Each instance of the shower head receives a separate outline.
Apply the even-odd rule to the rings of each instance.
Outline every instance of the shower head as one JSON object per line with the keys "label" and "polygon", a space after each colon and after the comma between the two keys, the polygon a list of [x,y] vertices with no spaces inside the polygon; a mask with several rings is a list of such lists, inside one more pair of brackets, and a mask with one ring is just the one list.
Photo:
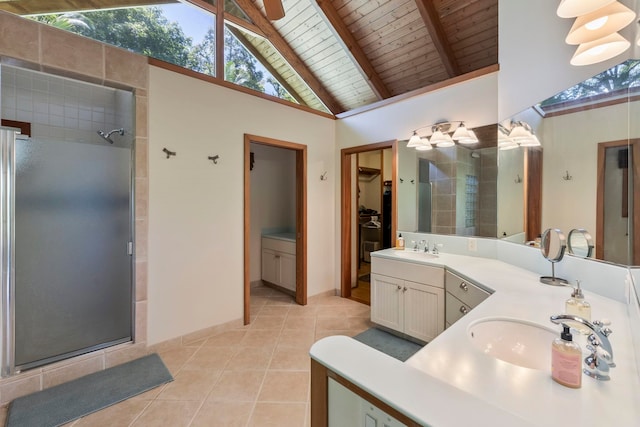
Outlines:
{"label": "shower head", "polygon": [[112,130],[107,133],[104,132],[100,130],[97,131],[97,134],[112,145],[114,142],[110,137],[112,134],[117,133],[121,136],[125,135],[124,134],[124,130],[125,129],[121,128],[120,129],[116,129]]}

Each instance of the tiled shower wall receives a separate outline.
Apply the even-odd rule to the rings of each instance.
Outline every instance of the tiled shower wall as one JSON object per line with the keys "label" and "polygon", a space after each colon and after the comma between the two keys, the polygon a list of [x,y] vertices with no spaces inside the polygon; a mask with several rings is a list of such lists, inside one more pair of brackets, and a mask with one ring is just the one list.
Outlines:
{"label": "tiled shower wall", "polygon": [[32,136],[36,138],[49,138],[68,141],[103,144],[106,142],[96,134],[99,129],[105,132],[118,128],[124,128],[128,134],[123,139],[116,135],[112,139],[117,143],[123,141],[131,141],[133,125],[133,93],[33,71],[4,65],[0,65],[0,104],[3,119],[22,121],[32,123]]}
{"label": "tiled shower wall", "polygon": [[[77,131],[62,131],[62,135],[84,135],[88,138],[97,138],[96,130],[108,130],[121,127],[127,129],[124,118],[134,116],[134,121],[128,125],[131,136],[135,136],[135,314],[134,343],[125,344],[94,352],[43,367],[34,369],[0,380],[0,405],[6,404],[15,398],[83,376],[136,358],[149,352],[146,346],[147,314],[148,181],[148,81],[149,65],[146,57],[104,44],[0,11],[0,64],[14,66],[94,84],[112,93],[114,88],[125,90],[126,96],[135,96],[135,113],[123,112],[122,125],[117,115],[112,118],[106,114],[102,117],[91,109],[91,125],[89,125],[88,109],[84,109],[81,123],[81,109],[78,103]],[[45,126],[59,128],[65,117],[56,106],[46,112],[43,106],[23,98],[19,103],[16,91],[15,105],[7,103],[7,114],[15,113],[17,121],[26,116],[30,101],[34,120],[40,123],[31,130],[38,133],[46,131]],[[45,90],[43,81],[30,82],[36,85],[37,91],[53,96],[59,95],[55,87],[58,81],[54,79],[54,90],[50,86]],[[112,106],[115,110],[120,109],[125,101],[116,95]],[[72,112],[67,119],[70,125],[76,124]],[[54,132],[61,132],[56,129],[48,129]]]}

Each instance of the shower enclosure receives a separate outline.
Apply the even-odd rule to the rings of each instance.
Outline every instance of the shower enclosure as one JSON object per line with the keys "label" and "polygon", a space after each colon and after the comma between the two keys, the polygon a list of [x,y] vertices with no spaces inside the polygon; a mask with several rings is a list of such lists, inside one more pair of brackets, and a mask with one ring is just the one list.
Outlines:
{"label": "shower enclosure", "polygon": [[[98,133],[99,129],[69,131],[66,139],[43,135],[37,129],[30,138],[10,129],[0,129],[0,193],[2,284],[2,372],[4,376],[131,340],[133,323],[133,137],[122,132],[112,136],[113,144],[105,141]],[[100,122],[104,133],[115,126],[110,122]]]}

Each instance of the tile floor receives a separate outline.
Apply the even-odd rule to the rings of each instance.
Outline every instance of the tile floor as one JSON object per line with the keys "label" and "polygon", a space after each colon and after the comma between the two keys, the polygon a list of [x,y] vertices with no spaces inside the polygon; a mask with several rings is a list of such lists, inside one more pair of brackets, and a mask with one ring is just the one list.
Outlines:
{"label": "tile floor", "polygon": [[[200,427],[249,426],[308,427],[310,423],[309,387],[310,383],[309,373],[310,363],[308,352],[313,342],[326,336],[339,334],[353,336],[369,328],[370,307],[353,301],[333,296],[310,298],[307,306],[297,306],[291,298],[266,287],[252,288],[252,323],[248,326],[222,333],[192,344],[160,352],[161,357],[175,378],[173,382],[66,425],[75,427],[126,426]],[[4,425],[5,408],[0,414],[0,422]]]}

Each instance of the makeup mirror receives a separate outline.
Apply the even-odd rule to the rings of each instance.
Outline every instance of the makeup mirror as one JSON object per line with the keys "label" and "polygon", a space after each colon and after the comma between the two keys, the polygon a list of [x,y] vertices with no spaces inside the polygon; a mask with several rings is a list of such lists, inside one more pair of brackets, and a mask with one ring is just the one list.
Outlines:
{"label": "makeup mirror", "polygon": [[580,228],[581,229],[572,229],[569,233],[567,239],[567,250],[570,254],[585,258],[592,258],[594,246],[592,237],[588,231]]}
{"label": "makeup mirror", "polygon": [[550,229],[545,230],[541,238],[541,250],[542,254],[547,260],[551,262],[552,270],[552,276],[542,276],[540,279],[541,282],[549,285],[560,286],[564,286],[568,284],[567,280],[555,277],[555,263],[560,261],[563,257],[567,246],[565,237],[561,230],[548,228]]}

